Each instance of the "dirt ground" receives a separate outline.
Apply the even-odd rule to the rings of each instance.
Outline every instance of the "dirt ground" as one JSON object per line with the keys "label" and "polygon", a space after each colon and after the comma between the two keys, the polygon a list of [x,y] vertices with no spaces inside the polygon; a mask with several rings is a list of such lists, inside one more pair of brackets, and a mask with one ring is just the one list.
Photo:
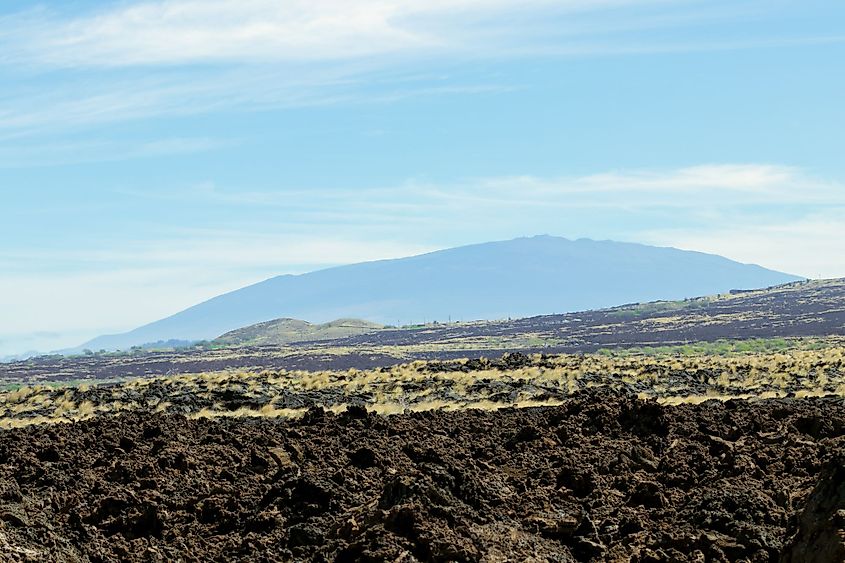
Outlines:
{"label": "dirt ground", "polygon": [[382,417],[355,407],[338,416],[315,408],[299,420],[230,419],[190,420],[178,415],[134,413],[71,424],[41,425],[0,432],[0,559],[11,561],[531,561],[844,561],[843,532],[845,525],[845,407],[841,399],[785,399],[753,402],[731,401],[669,407],[606,391],[579,393],[562,406],[492,411],[425,412]]}

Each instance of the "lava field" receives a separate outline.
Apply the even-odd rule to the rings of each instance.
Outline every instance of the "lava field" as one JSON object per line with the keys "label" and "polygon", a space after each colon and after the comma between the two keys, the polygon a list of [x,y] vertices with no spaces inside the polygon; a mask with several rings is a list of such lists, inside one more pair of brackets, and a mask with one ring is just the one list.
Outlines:
{"label": "lava field", "polygon": [[314,407],[299,419],[227,418],[193,420],[180,415],[132,412],[68,424],[45,424],[0,431],[0,553],[8,561],[488,561],[700,561],[844,561],[845,495],[845,407],[841,398],[794,398],[753,401],[716,401],[670,406],[605,389],[578,392],[558,406],[497,410],[430,411],[383,416],[352,406],[340,415]]}

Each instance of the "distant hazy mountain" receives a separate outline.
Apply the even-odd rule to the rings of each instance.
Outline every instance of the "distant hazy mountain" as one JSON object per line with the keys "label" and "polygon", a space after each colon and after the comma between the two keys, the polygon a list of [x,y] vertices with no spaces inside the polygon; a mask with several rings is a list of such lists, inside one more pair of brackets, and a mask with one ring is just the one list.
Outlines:
{"label": "distant hazy mountain", "polygon": [[6,363],[10,362],[21,361],[41,355],[41,353],[34,351],[31,351],[20,354],[10,355],[0,357],[0,363]]}
{"label": "distant hazy mountain", "polygon": [[430,321],[493,319],[579,311],[661,299],[678,299],[724,292],[733,289],[759,288],[799,280],[799,277],[733,261],[714,255],[627,243],[582,239],[573,241],[548,235],[460,247],[407,258],[354,264],[298,275],[283,275],[206,301],[172,316],[124,334],[99,337],[83,346],[92,349],[118,349],[160,340],[210,340],[234,329],[279,318],[295,318],[320,323],[340,318],[358,318],[384,324],[409,324]]}

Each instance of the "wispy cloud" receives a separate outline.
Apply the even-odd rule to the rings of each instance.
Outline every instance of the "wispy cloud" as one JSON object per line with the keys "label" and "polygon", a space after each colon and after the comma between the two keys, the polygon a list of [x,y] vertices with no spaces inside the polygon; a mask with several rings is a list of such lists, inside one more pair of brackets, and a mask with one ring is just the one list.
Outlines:
{"label": "wispy cloud", "polygon": [[129,142],[115,140],[105,141],[72,140],[64,142],[7,144],[0,147],[0,169],[53,166],[72,163],[111,162],[133,159],[191,155],[217,150],[237,144],[237,140],[217,139],[205,137],[168,137],[163,138]]}
{"label": "wispy cloud", "polygon": [[[703,3],[693,0],[409,0],[297,0],[282,2],[271,0],[147,0],[98,6],[82,12],[41,8],[0,17],[0,80],[4,70],[10,78],[0,94],[0,138],[155,117],[207,113],[224,109],[253,110],[359,102],[391,102],[412,96],[467,95],[498,91],[515,86],[469,80],[408,78],[427,65],[493,58],[545,55],[566,57],[746,48],[819,41],[844,41],[845,36],[771,36],[743,33],[734,38],[721,36],[717,44],[702,39],[701,29],[722,22],[751,21],[761,13],[761,3],[752,1]],[[688,39],[665,32],[692,30]],[[36,78],[48,75],[51,86],[45,89]]]}
{"label": "wispy cloud", "polygon": [[[709,164],[676,169],[619,171],[576,177],[545,178],[531,177],[484,178],[449,184],[435,184],[413,181],[391,188],[372,188],[368,190],[232,191],[209,184],[175,192],[138,192],[136,197],[190,200],[200,198],[208,205],[235,206],[272,211],[271,216],[284,218],[287,231],[303,236],[312,229],[330,233],[341,227],[365,240],[380,236],[402,241],[409,224],[444,236],[429,240],[459,240],[468,233],[497,232],[505,236],[547,232],[572,236],[612,237],[699,249],[806,275],[845,275],[845,248],[845,223],[839,217],[845,216],[845,185],[816,177],[798,168],[766,164]],[[806,253],[806,244],[825,251]],[[258,229],[271,228],[258,222]]]}
{"label": "wispy cloud", "polygon": [[845,209],[841,208],[814,212],[788,220],[772,221],[747,216],[732,224],[719,224],[709,229],[702,228],[660,229],[642,233],[642,241],[658,244],[670,244],[677,247],[725,255],[744,262],[764,264],[769,267],[814,278],[833,278],[845,276]]}
{"label": "wispy cloud", "polygon": [[143,266],[155,271],[160,268],[188,268],[204,272],[199,279],[228,271],[260,271],[262,275],[275,275],[283,273],[296,273],[333,265],[407,256],[433,250],[430,245],[384,241],[371,241],[358,237],[350,238],[305,236],[295,232],[266,233],[231,229],[183,229],[179,236],[159,241],[139,241],[116,249],[111,247],[57,252],[33,249],[16,251],[0,251],[0,264],[24,261],[47,262],[52,261],[71,262],[84,267],[115,267],[121,268]]}
{"label": "wispy cloud", "polygon": [[[229,221],[224,229],[212,223],[181,227],[152,224],[144,227],[152,235],[142,240],[106,241],[101,247],[53,254],[32,247],[0,251],[0,263],[8,270],[20,262],[51,263],[58,261],[90,266],[146,264],[149,268],[187,266],[199,271],[259,271],[268,274],[319,267],[323,265],[399,256],[445,246],[445,241],[473,241],[543,232],[574,236],[612,237],[662,242],[698,240],[705,235],[736,231],[736,225],[766,233],[769,225],[803,224],[808,229],[822,210],[831,217],[845,209],[845,185],[816,178],[797,168],[764,164],[711,164],[674,169],[620,171],[576,177],[547,178],[527,177],[485,178],[447,184],[436,184],[411,181],[395,186],[364,189],[285,189],[254,191],[205,183],[179,189],[168,188],[117,192],[129,207],[173,208],[189,214],[199,210],[213,218],[240,206],[233,216],[248,217],[248,221]],[[822,258],[845,275],[845,264],[827,254]],[[834,244],[845,245],[845,238],[837,238]],[[727,246],[722,253],[735,256]]]}
{"label": "wispy cloud", "polygon": [[357,189],[353,191],[340,189],[283,189],[264,191],[229,189],[209,183],[187,187],[181,190],[123,192],[146,198],[188,201],[197,197],[210,204],[253,206],[277,206],[292,210],[329,212],[334,208],[357,217],[368,208],[380,211],[398,211],[443,212],[453,202],[472,208],[507,206],[518,208],[549,207],[565,209],[616,207],[673,209],[734,208],[745,205],[764,206],[794,204],[811,205],[845,205],[845,187],[841,184],[815,177],[796,167],[749,163],[745,164],[711,164],[660,170],[624,170],[590,175],[549,178],[530,176],[512,176],[470,179],[451,183],[434,183],[411,179],[398,186]]}
{"label": "wispy cloud", "polygon": [[35,62],[58,67],[89,67],[110,68],[141,65],[179,65],[199,63],[278,63],[352,60],[386,56],[503,53],[509,50],[565,54],[591,54],[746,47],[783,42],[822,40],[842,40],[842,37],[794,37],[726,40],[717,44],[695,41],[680,43],[647,41],[627,33],[705,25],[727,20],[757,17],[761,4],[747,1],[704,4],[691,0],[359,0],[352,2],[341,0],[243,0],[236,2],[228,0],[148,0],[108,7],[71,17],[41,8],[5,18],[3,41],[7,60]]}
{"label": "wispy cloud", "polygon": [[18,86],[0,94],[0,141],[47,134],[51,135],[132,120],[188,116],[228,111],[255,111],[329,106],[338,104],[391,103],[415,97],[491,94],[516,90],[519,85],[466,81],[449,76],[423,77],[380,73],[374,63],[362,62],[340,66],[315,65],[306,68],[281,66],[193,69],[171,73],[165,71],[126,75],[122,72],[98,74],[91,80],[59,81],[56,89],[44,90]]}
{"label": "wispy cloud", "polygon": [[56,78],[56,88],[47,90],[22,86],[12,87],[0,95],[0,138],[49,132],[54,134],[65,129],[105,124],[121,121],[175,115],[193,115],[226,109],[312,106],[333,103],[352,97],[353,76],[362,69],[303,69],[293,75],[284,69],[263,67],[259,69],[217,69],[212,71],[188,70],[173,73],[162,72],[125,75],[97,74],[87,80]]}
{"label": "wispy cloud", "polygon": [[[772,205],[798,203],[805,205],[820,204],[845,204],[845,192],[842,185],[814,177],[795,167],[752,163],[746,164],[713,164],[693,166],[670,170],[643,170],[619,171],[576,177],[542,178],[527,176],[483,179],[458,197],[490,198],[495,202],[517,195],[520,201],[549,204],[549,198],[563,206],[597,205],[601,202],[610,206],[623,205],[630,207],[734,207],[738,205]],[[442,197],[450,197],[449,192],[437,191]],[[616,197],[612,200],[606,198],[611,194]]]}
{"label": "wispy cloud", "polygon": [[[600,12],[627,7],[667,6],[683,2],[666,0],[457,0],[440,1],[433,0],[293,0],[282,2],[271,0],[174,0],[137,2],[69,18],[42,10],[20,14],[6,37],[18,58],[55,66],[116,67],[138,65],[167,65],[197,63],[298,62],[349,60],[376,56],[445,51],[476,50],[480,41],[494,48],[519,28],[550,14],[569,15]],[[653,26],[663,24],[665,16],[655,15]],[[501,17],[509,17],[507,29],[502,24]]]}

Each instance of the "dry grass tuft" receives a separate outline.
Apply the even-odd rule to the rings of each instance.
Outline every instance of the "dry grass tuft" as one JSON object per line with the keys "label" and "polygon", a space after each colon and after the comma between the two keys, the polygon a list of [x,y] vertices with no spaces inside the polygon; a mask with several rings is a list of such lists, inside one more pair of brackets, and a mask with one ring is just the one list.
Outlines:
{"label": "dry grass tuft", "polygon": [[[508,370],[482,360],[475,371],[465,371],[468,360],[452,361],[452,371],[431,371],[429,363],[416,361],[381,370],[317,371],[266,371],[231,370],[137,379],[106,387],[84,384],[59,389],[38,384],[0,392],[0,429],[50,422],[73,422],[103,415],[129,412],[180,413],[196,418],[243,417],[295,418],[307,409],[283,407],[316,404],[335,412],[343,412],[348,402],[365,402],[371,411],[384,415],[433,410],[519,408],[559,404],[568,396],[581,390],[605,387],[619,392],[628,391],[643,399],[655,398],[667,405],[729,399],[766,399],[793,395],[798,398],[845,395],[845,348],[831,348],[723,355],[666,355],[626,354],[611,356],[604,354],[534,356],[528,364]],[[243,398],[244,406],[219,404],[223,395]],[[175,400],[187,396],[193,397],[193,401]],[[292,403],[281,397],[294,397]]]}

